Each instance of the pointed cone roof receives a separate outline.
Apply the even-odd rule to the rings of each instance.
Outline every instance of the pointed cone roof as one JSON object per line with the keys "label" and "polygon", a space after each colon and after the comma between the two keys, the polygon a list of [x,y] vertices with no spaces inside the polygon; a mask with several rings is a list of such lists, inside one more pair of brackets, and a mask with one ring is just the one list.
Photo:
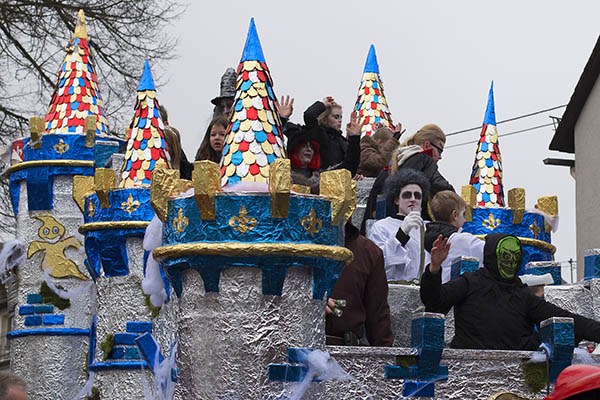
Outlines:
{"label": "pointed cone roof", "polygon": [[383,83],[379,74],[379,68],[374,46],[371,44],[365,65],[363,76],[359,89],[358,96],[354,109],[357,113],[362,127],[362,135],[370,136],[381,126],[387,127],[393,130],[393,124],[387,102],[384,94]]}
{"label": "pointed cone roof", "polygon": [[282,137],[282,132],[280,119],[275,107],[276,96],[273,91],[273,83],[264,57],[253,19],[251,19],[246,42],[237,71],[236,90],[228,128],[222,153],[221,166],[221,182],[222,186],[232,185],[241,181],[256,182],[267,182],[269,174],[269,166],[276,158],[286,158]]}
{"label": "pointed cone roof", "polygon": [[156,97],[156,91],[148,60],[144,66],[144,71],[139,82],[134,116],[128,130],[127,139],[127,145],[124,164],[121,172],[120,187],[129,187],[150,186],[152,173],[157,166],[162,164],[167,168],[171,168],[171,164],[164,133],[164,127],[159,110],[159,103]]}
{"label": "pointed cone roof", "polygon": [[265,62],[264,54],[263,53],[262,48],[255,25],[254,18],[251,18],[248,32],[244,48],[240,62],[241,63],[245,61],[254,61]]}
{"label": "pointed cone roof", "polygon": [[144,65],[144,69],[137,89],[138,92],[143,91],[149,90],[152,91],[156,91],[155,85],[154,82],[150,68],[148,60],[146,60]]}
{"label": "pointed cone roof", "polygon": [[371,44],[368,55],[366,60],[365,67],[363,72],[366,73],[372,73],[379,74],[379,68],[376,55],[375,48],[373,44]]}
{"label": "pointed cone roof", "polygon": [[496,125],[495,110],[494,102],[493,87],[493,81],[492,81],[488,96],[488,101],[484,118],[483,122],[484,126],[485,124]]}
{"label": "pointed cone roof", "polygon": [[498,142],[498,135],[496,127],[495,108],[493,94],[493,81],[489,93],[487,106],[479,141],[477,147],[475,160],[469,183],[474,186],[477,192],[477,204],[481,207],[505,207],[502,179],[503,179],[502,160]]}
{"label": "pointed cone roof", "polygon": [[75,133],[84,134],[85,120],[90,114],[97,117],[97,135],[110,133],[104,111],[102,97],[99,90],[97,77],[86,30],[84,13],[80,9],[78,19],[73,38],[67,47],[67,53],[58,74],[58,82],[51,99],[45,119],[46,127],[46,133],[57,134]]}

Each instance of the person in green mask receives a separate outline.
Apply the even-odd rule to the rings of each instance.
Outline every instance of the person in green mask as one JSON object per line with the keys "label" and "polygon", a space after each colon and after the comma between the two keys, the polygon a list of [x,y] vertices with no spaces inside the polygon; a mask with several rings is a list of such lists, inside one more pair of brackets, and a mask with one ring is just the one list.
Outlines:
{"label": "person in green mask", "polygon": [[600,322],[589,319],[562,309],[546,301],[530,292],[517,276],[522,260],[522,250],[520,242],[515,236],[494,233],[487,235],[484,248],[484,267],[474,272],[467,272],[456,279],[441,285],[441,264],[448,254],[450,243],[440,235],[433,245],[431,252],[431,263],[426,267],[421,280],[420,295],[427,312],[447,313],[454,306],[455,326],[455,336],[451,343],[451,347],[469,349],[536,350],[540,345],[539,336],[534,334],[533,325],[551,317],[570,317],[574,319],[575,341],[588,340],[600,343]]}

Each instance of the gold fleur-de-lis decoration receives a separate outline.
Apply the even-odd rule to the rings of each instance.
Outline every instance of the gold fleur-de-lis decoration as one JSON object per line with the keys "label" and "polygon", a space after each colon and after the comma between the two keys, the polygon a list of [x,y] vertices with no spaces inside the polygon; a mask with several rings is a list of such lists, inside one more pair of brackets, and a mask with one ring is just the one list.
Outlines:
{"label": "gold fleur-de-lis decoration", "polygon": [[122,210],[129,213],[130,215],[139,208],[140,204],[141,203],[137,200],[134,201],[133,198],[132,194],[129,194],[127,201],[126,201],[121,204]]}
{"label": "gold fleur-de-lis decoration", "polygon": [[94,203],[90,200],[88,204],[87,211],[89,217],[93,217],[95,213],[96,207]]}
{"label": "gold fleur-de-lis decoration", "polygon": [[301,219],[301,224],[304,229],[312,235],[312,236],[320,231],[322,227],[322,220],[317,217],[314,208],[311,208],[310,213],[309,211],[309,216],[306,216]]}
{"label": "gold fleur-de-lis decoration", "polygon": [[54,151],[61,155],[68,151],[70,146],[68,144],[64,143],[63,139],[60,139],[58,143],[53,146]]}
{"label": "gold fleur-de-lis decoration", "polygon": [[175,231],[176,232],[180,234],[181,233],[185,230],[189,223],[189,219],[187,217],[183,216],[183,209],[179,208],[178,212],[177,217],[173,219],[173,223],[172,225]]}
{"label": "gold fleur-de-lis decoration", "polygon": [[529,229],[533,236],[536,238],[540,235],[541,229],[537,224],[537,222],[538,221],[534,220],[533,224],[529,226]]}
{"label": "gold fleur-de-lis decoration", "polygon": [[501,224],[500,220],[496,218],[494,218],[494,214],[490,213],[488,219],[483,220],[481,225],[492,231],[496,228]]}
{"label": "gold fleur-de-lis decoration", "polygon": [[236,232],[240,232],[243,234],[254,229],[257,225],[257,220],[252,217],[248,217],[246,208],[242,205],[238,216],[232,216],[229,220],[229,224]]}

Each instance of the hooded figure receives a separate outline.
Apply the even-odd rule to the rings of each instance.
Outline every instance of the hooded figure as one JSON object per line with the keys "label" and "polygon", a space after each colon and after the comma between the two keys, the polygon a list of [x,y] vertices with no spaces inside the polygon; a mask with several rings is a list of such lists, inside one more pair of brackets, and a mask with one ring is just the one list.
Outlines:
{"label": "hooded figure", "polygon": [[520,280],[517,275],[522,259],[522,250],[520,242],[515,236],[495,233],[487,235],[484,250],[484,267],[474,272],[466,272],[458,278],[442,285],[441,280],[440,265],[435,265],[433,261],[447,255],[448,247],[444,250],[440,240],[434,243],[431,256],[432,264],[426,267],[421,280],[420,295],[427,312],[440,312],[445,314],[454,306],[455,326],[455,336],[450,345],[454,348],[511,350],[535,350],[540,346],[539,337],[534,334],[533,326],[550,317],[570,317],[574,319],[575,340],[576,344],[583,339],[600,342],[600,322],[595,321],[564,310],[532,294]]}

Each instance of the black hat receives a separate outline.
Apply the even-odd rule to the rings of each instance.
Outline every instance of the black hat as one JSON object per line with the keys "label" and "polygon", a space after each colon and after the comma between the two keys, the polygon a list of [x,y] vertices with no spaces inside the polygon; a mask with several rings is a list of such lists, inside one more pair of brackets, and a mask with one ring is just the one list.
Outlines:
{"label": "black hat", "polygon": [[221,77],[220,90],[220,96],[214,98],[211,101],[212,104],[217,105],[220,99],[233,99],[235,96],[235,85],[237,76],[236,72],[233,68],[229,67]]}

